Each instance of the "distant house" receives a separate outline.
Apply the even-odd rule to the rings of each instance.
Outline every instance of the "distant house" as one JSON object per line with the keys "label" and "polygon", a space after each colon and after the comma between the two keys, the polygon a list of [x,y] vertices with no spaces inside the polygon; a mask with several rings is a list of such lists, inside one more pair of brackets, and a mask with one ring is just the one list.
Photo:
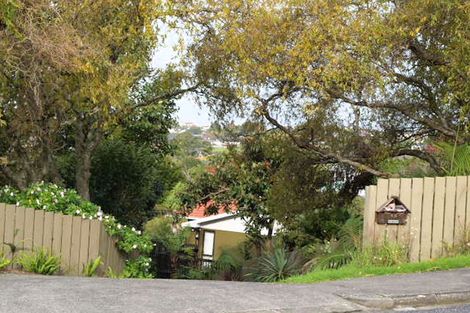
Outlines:
{"label": "distant house", "polygon": [[[212,262],[218,259],[224,250],[236,249],[241,244],[247,240],[246,229],[246,222],[241,218],[236,215],[236,208],[233,206],[229,212],[223,209],[219,209],[217,214],[207,215],[207,208],[210,204],[208,205],[200,205],[194,209],[192,213],[188,216],[188,221],[182,224],[183,227],[191,227],[193,234],[190,239],[190,243],[196,245],[196,257],[204,265],[208,265]],[[261,234],[267,235],[268,231],[264,229]],[[274,233],[280,228],[277,226],[274,231]]]}

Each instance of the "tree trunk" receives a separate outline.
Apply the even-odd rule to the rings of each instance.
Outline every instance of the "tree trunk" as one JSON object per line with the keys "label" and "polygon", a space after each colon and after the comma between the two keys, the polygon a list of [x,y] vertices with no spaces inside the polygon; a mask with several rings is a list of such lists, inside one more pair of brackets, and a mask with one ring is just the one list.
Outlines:
{"label": "tree trunk", "polygon": [[99,130],[96,129],[96,125],[93,125],[93,122],[89,123],[83,120],[77,121],[75,139],[76,164],[75,181],[75,186],[79,194],[86,200],[90,200],[90,188],[89,186],[91,174],[91,159],[94,151],[100,142],[102,137]]}
{"label": "tree trunk", "polygon": [[80,196],[86,200],[90,200],[90,194],[89,185],[91,174],[91,153],[88,151],[83,151],[79,154],[77,150],[77,158],[76,169],[75,182],[77,191],[80,195]]}

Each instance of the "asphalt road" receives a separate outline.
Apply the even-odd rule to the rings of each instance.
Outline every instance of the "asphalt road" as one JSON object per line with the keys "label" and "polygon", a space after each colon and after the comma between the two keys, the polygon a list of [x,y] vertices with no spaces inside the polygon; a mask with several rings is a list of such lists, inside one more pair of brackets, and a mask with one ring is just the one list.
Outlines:
{"label": "asphalt road", "polygon": [[384,312],[380,312],[383,313],[389,313],[406,312],[427,313],[470,313],[470,304],[464,304],[466,305],[461,305],[449,307],[445,307],[430,309],[403,309]]}
{"label": "asphalt road", "polygon": [[[241,282],[207,281],[115,279],[27,275],[0,274],[0,313],[120,313],[124,312],[149,313],[325,313],[357,312],[366,309],[350,299],[365,299],[386,304],[396,297],[403,299],[403,296],[466,294],[470,293],[470,268],[460,270],[365,278],[306,285],[268,284]],[[456,313],[463,312],[470,313],[470,305],[457,308],[420,311],[430,313]]]}

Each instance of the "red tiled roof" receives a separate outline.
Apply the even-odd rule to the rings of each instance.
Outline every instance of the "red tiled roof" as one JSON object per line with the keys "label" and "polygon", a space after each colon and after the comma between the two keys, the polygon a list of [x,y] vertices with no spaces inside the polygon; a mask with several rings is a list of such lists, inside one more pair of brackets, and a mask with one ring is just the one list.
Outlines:
{"label": "red tiled roof", "polygon": [[[209,209],[213,204],[213,200],[210,200],[203,204],[198,204],[194,210],[187,216],[190,218],[201,218],[206,217],[210,215],[217,215],[222,214],[227,212],[226,207],[224,206],[220,206],[216,214],[210,214]],[[229,210],[228,211],[234,212],[238,209],[237,208],[235,204],[233,204],[229,206]]]}

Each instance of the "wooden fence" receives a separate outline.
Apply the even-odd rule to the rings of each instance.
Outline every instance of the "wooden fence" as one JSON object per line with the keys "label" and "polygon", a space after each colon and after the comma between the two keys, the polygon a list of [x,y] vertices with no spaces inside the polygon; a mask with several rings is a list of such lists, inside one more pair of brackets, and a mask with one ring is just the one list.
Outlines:
{"label": "wooden fence", "polygon": [[[470,176],[454,177],[383,179],[379,179],[376,186],[367,186],[366,191],[364,218],[364,246],[382,244],[385,240],[399,243],[409,248],[409,256],[411,261],[421,261],[443,256],[447,247],[461,243],[470,230]],[[397,196],[411,210],[406,225],[378,225],[375,220],[375,211],[392,196]]]}
{"label": "wooden fence", "polygon": [[61,257],[61,268],[65,275],[81,275],[84,265],[101,255],[103,264],[97,273],[102,275],[109,266],[117,273],[121,272],[124,266],[124,261],[115,244],[115,240],[105,232],[104,224],[98,220],[83,219],[78,216],[72,216],[20,207],[1,203],[0,208],[0,252],[11,258],[11,250],[6,243],[12,243],[20,250],[34,250],[38,248],[44,248]]}

